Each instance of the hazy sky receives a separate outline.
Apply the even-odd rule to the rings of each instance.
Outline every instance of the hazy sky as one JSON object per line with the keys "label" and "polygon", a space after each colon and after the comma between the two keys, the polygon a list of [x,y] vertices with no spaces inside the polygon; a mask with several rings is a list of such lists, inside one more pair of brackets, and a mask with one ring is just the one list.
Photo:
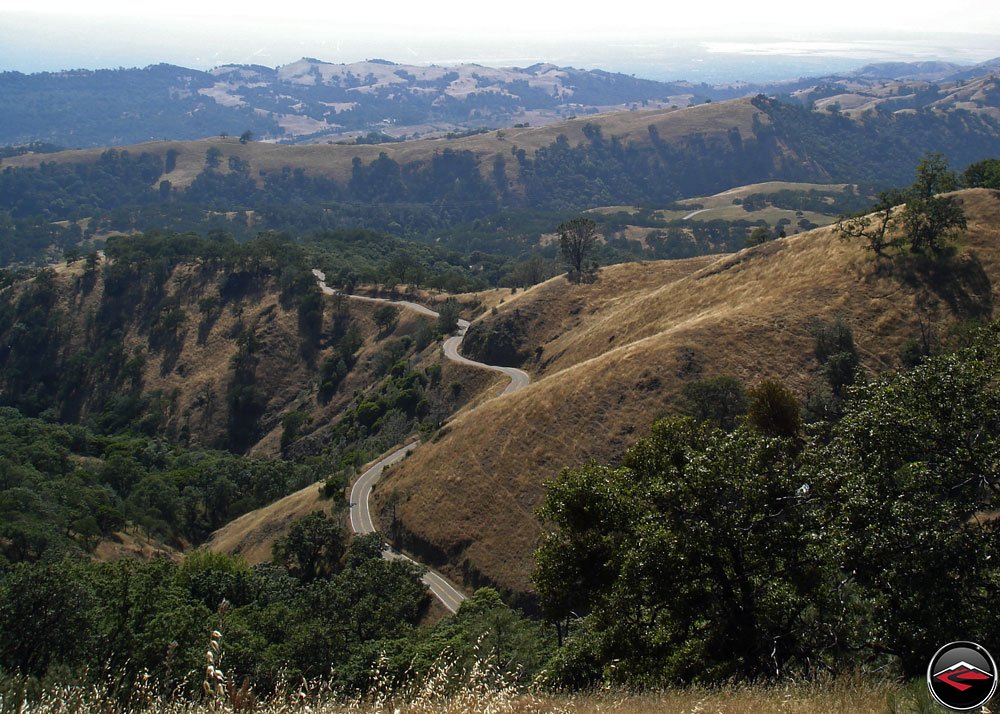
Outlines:
{"label": "hazy sky", "polygon": [[349,2],[343,0],[270,2],[174,0],[151,2],[127,0],[3,0],[0,9],[0,69],[26,71],[144,65],[163,61],[204,69],[230,62],[279,65],[306,55],[340,63],[374,57],[417,63],[471,60],[491,64],[522,64],[542,60],[615,69],[661,65],[681,46],[713,51],[816,57],[941,58],[977,61],[1000,55],[1000,4],[987,0],[950,0],[946,3],[846,0],[833,3],[810,3],[799,0],[722,0],[678,3],[619,0],[599,3],[508,0],[498,3],[453,0]]}

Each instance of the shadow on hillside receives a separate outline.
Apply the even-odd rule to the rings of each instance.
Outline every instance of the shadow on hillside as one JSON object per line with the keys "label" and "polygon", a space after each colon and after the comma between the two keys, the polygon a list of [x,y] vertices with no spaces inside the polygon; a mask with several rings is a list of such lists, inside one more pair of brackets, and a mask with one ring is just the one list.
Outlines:
{"label": "shadow on hillside", "polygon": [[926,287],[946,303],[957,316],[964,318],[989,318],[993,312],[993,292],[992,283],[976,253],[957,255],[952,253],[935,256],[916,254],[897,255],[892,261],[891,270],[894,277],[912,289]]}

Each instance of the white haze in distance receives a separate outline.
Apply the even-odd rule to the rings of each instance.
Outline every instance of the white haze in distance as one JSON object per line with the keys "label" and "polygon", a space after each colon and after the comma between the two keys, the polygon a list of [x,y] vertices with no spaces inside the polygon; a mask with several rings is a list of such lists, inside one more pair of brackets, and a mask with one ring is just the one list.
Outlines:
{"label": "white haze in distance", "polygon": [[0,0],[0,69],[28,71],[127,66],[166,62],[203,69],[227,63],[283,64],[305,56],[341,63],[376,57],[417,64],[476,61],[486,64],[522,64],[543,61],[620,70],[666,62],[683,47],[701,51],[765,56],[848,57],[878,59],[944,59],[974,63],[1000,55],[1000,4],[978,0],[951,0],[946,4],[890,1],[850,0],[823,4],[789,0],[692,2],[678,3],[625,0],[598,3],[508,0],[498,3],[452,0],[353,2],[343,0],[274,2],[167,0],[148,2],[129,0]]}

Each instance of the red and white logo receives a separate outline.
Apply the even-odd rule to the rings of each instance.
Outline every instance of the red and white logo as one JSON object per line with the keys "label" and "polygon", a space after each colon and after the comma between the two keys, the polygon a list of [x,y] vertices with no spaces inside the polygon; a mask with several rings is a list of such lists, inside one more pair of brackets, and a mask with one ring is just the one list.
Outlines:
{"label": "red and white logo", "polygon": [[933,675],[934,679],[945,683],[961,691],[966,691],[977,685],[993,678],[991,674],[964,661],[961,661]]}
{"label": "red and white logo", "polygon": [[931,660],[927,669],[927,684],[931,695],[940,704],[953,711],[967,712],[979,709],[991,699],[997,688],[997,666],[991,654],[982,646],[973,642],[962,641],[950,643],[941,648]]}

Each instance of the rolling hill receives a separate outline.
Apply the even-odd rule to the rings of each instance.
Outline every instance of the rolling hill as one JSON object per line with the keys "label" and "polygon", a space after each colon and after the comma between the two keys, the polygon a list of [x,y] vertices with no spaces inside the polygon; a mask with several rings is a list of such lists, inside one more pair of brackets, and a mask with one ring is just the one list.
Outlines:
{"label": "rolling hill", "polygon": [[[34,221],[33,232],[44,234],[56,222],[101,215],[104,230],[130,231],[170,225],[179,216],[233,215],[233,231],[249,231],[247,211],[254,211],[252,228],[278,230],[362,225],[415,238],[439,241],[444,230],[454,242],[467,245],[469,232],[479,235],[481,249],[501,251],[511,230],[507,218],[492,219],[505,211],[543,211],[556,223],[569,212],[610,205],[665,206],[685,197],[711,195],[734,186],[770,181],[902,185],[910,178],[910,170],[927,151],[941,151],[957,169],[1000,153],[1000,125],[994,117],[998,96],[972,81],[948,95],[956,101],[971,92],[967,106],[944,106],[940,91],[890,98],[906,100],[896,112],[883,105],[841,111],[848,103],[839,86],[822,98],[806,97],[817,109],[762,96],[674,109],[610,113],[543,127],[523,127],[451,139],[410,141],[392,144],[287,146],[230,139],[142,144],[111,152],[98,149],[7,157],[0,175],[0,209],[16,220]],[[82,233],[89,238],[98,224],[88,224]]]}
{"label": "rolling hill", "polygon": [[592,461],[614,462],[660,415],[675,411],[682,386],[700,378],[732,374],[749,385],[763,378],[779,378],[804,398],[817,387],[820,371],[810,330],[817,320],[841,319],[852,328],[863,366],[872,374],[897,368],[902,344],[929,328],[942,338],[958,320],[991,315],[1000,277],[1000,197],[993,191],[973,190],[960,193],[970,224],[956,255],[936,264],[903,253],[880,265],[860,245],[840,241],[831,228],[822,228],[722,257],[628,264],[604,268],[594,284],[574,285],[559,277],[512,297],[496,312],[473,323],[472,331],[498,329],[513,335],[533,383],[515,395],[489,401],[452,419],[436,438],[392,470],[376,488],[375,499],[383,510],[391,499],[406,533],[401,544],[470,587],[490,582],[530,604],[532,553],[543,528],[535,516],[546,480],[563,468]]}
{"label": "rolling hill", "polygon": [[601,71],[538,64],[525,68],[494,68],[471,64],[448,66],[414,66],[378,60],[336,65],[308,57],[274,69],[256,65],[224,65],[207,72],[163,64],[139,69],[51,72],[28,75],[15,72],[0,73],[0,109],[5,115],[0,144],[20,144],[41,140],[71,147],[121,145],[156,139],[193,139],[251,130],[257,137],[288,142],[342,140],[389,140],[403,136],[434,135],[526,124],[548,124],[572,115],[649,105],[687,104],[693,96],[731,97],[738,93],[687,83],[664,83]]}

